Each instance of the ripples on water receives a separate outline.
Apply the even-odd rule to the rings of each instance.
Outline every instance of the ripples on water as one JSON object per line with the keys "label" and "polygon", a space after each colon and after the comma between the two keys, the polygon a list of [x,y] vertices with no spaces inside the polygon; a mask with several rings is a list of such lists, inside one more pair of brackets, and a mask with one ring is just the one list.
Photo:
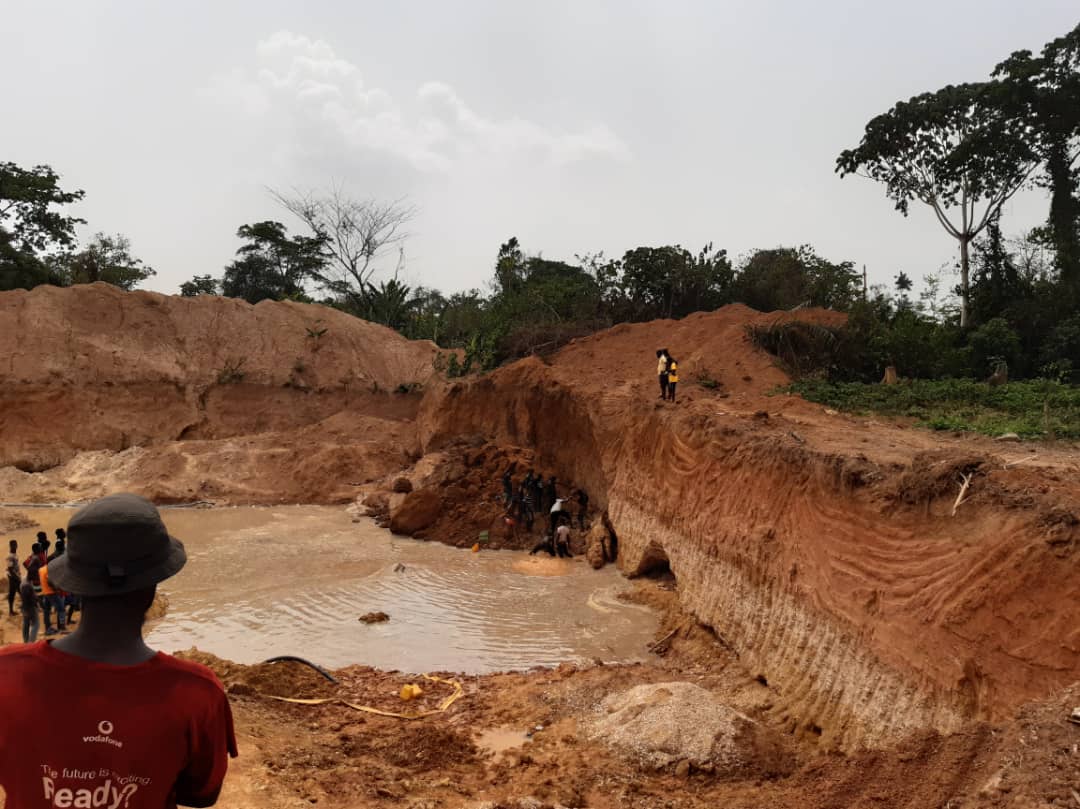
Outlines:
{"label": "ripples on water", "polygon": [[[412,672],[443,670],[479,673],[598,658],[610,662],[640,659],[658,624],[653,612],[615,598],[628,585],[612,567],[593,572],[581,558],[566,562],[506,551],[474,553],[437,544],[392,537],[369,522],[353,523],[342,509],[317,507],[163,511],[170,530],[184,541],[190,554],[187,568],[163,586],[170,599],[170,615],[151,632],[151,645],[171,651],[193,646],[244,663],[284,654],[300,655],[331,667],[357,663]],[[391,615],[388,623],[367,625],[358,621],[360,614],[381,610]],[[527,575],[532,568],[554,570],[563,575]]]}

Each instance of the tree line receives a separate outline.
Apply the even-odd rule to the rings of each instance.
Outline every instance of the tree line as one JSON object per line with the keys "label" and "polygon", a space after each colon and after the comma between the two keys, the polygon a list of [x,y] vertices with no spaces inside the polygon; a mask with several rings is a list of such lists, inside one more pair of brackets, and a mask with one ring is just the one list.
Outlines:
{"label": "tree line", "polygon": [[[909,377],[981,376],[1004,364],[1012,375],[1069,379],[1080,364],[1080,33],[1080,26],[1038,52],[1018,51],[1001,62],[984,82],[951,85],[898,103],[869,122],[858,145],[839,154],[835,167],[840,176],[859,175],[878,181],[901,214],[923,205],[957,244],[956,285],[950,268],[924,274],[922,293],[912,300],[912,277],[900,271],[890,286],[867,287],[851,261],[822,258],[810,245],[755,250],[735,261],[711,243],[693,251],[678,244],[634,247],[615,259],[596,252],[562,262],[527,253],[515,237],[498,247],[485,288],[450,294],[403,282],[401,275],[407,229],[416,212],[407,202],[354,199],[338,185],[322,191],[271,192],[277,202],[301,227],[296,234],[276,219],[243,224],[236,230],[241,246],[220,275],[197,275],[180,286],[181,295],[216,294],[248,300],[294,300],[322,303],[445,347],[464,349],[464,363],[453,357],[452,373],[491,367],[510,359],[555,348],[569,340],[618,323],[680,317],[737,301],[764,311],[810,305],[849,312],[844,344],[827,373],[836,378],[873,380],[887,364]],[[0,288],[107,281],[129,289],[155,272],[134,257],[125,237],[99,234],[78,250],[74,229],[84,221],[54,210],[83,198],[83,191],[64,192],[53,169],[0,163]],[[1029,233],[1004,236],[1000,217],[1005,203],[1024,188],[1044,188],[1049,201],[1046,223]],[[376,279],[376,270],[397,255],[395,271]]]}

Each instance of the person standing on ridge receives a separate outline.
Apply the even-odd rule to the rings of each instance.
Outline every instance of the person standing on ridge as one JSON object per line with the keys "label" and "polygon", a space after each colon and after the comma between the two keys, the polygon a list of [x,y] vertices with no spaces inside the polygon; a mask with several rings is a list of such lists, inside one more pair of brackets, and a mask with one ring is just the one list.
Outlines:
{"label": "person standing on ridge", "polygon": [[99,499],[75,513],[69,525],[67,551],[48,566],[53,585],[83,597],[83,616],[77,631],[56,641],[0,648],[0,738],[11,741],[0,748],[0,783],[9,807],[120,806],[160,809],[177,806],[208,807],[216,804],[231,756],[237,755],[231,711],[221,684],[208,668],[149,649],[141,636],[145,614],[154,599],[157,584],[180,571],[186,560],[183,544],[168,534],[155,506],[136,495],[120,494]]}
{"label": "person standing on ridge", "polygon": [[676,400],[676,388],[678,381],[678,363],[673,357],[669,357],[668,368],[668,397],[673,404]]}
{"label": "person standing on ridge", "polygon": [[9,553],[6,559],[6,571],[8,582],[8,592],[9,616],[15,616],[14,607],[15,597],[18,595],[21,584],[21,575],[19,569],[18,552],[18,545],[16,540],[9,540]]}
{"label": "person standing on ridge", "polygon": [[658,360],[657,371],[661,394],[660,398],[666,400],[668,387],[668,358],[666,353],[666,349],[657,349],[656,354]]}

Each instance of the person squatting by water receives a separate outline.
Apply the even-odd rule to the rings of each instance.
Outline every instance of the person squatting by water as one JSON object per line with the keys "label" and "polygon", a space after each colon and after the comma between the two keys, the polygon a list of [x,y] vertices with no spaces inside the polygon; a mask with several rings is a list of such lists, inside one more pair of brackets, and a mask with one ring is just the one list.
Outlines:
{"label": "person squatting by water", "polygon": [[[10,809],[98,806],[164,809],[176,806],[208,807],[216,804],[231,756],[237,755],[231,711],[223,688],[209,669],[150,649],[141,637],[145,614],[153,602],[157,584],[180,571],[187,559],[182,543],[169,535],[155,506],[138,496],[123,494],[102,498],[76,512],[69,525],[65,552],[48,563],[47,578],[53,588],[77,594],[83,598],[82,618],[76,632],[59,639],[0,648],[0,784]],[[37,597],[28,566],[20,590],[25,604]]]}
{"label": "person squatting by water", "polygon": [[549,534],[545,534],[541,541],[530,550],[530,555],[534,555],[541,551],[546,551],[552,556],[556,556],[553,537]]}

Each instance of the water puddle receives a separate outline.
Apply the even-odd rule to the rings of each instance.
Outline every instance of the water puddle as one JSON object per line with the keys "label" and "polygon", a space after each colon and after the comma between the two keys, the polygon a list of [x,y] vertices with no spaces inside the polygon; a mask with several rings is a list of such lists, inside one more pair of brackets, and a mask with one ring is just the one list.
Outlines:
{"label": "water puddle", "polygon": [[[287,507],[162,510],[170,532],[184,541],[190,559],[184,571],[161,587],[169,598],[169,615],[150,632],[150,644],[170,652],[193,646],[242,663],[257,662],[276,655],[294,654],[330,667],[361,663],[389,670],[482,673],[600,659],[607,663],[640,660],[656,629],[658,619],[651,611],[616,598],[629,585],[612,566],[595,572],[581,559],[561,560],[507,551],[469,552],[435,543],[396,538],[367,520],[355,524],[342,508],[292,505]],[[42,508],[29,513],[49,532],[66,524],[70,511]],[[380,611],[390,615],[386,623],[362,623],[359,616]],[[32,541],[33,530],[11,535],[22,543]]]}
{"label": "water puddle", "polygon": [[493,754],[498,758],[503,753],[521,747],[532,739],[528,733],[515,728],[496,728],[482,731],[477,736],[476,745],[483,751]]}

